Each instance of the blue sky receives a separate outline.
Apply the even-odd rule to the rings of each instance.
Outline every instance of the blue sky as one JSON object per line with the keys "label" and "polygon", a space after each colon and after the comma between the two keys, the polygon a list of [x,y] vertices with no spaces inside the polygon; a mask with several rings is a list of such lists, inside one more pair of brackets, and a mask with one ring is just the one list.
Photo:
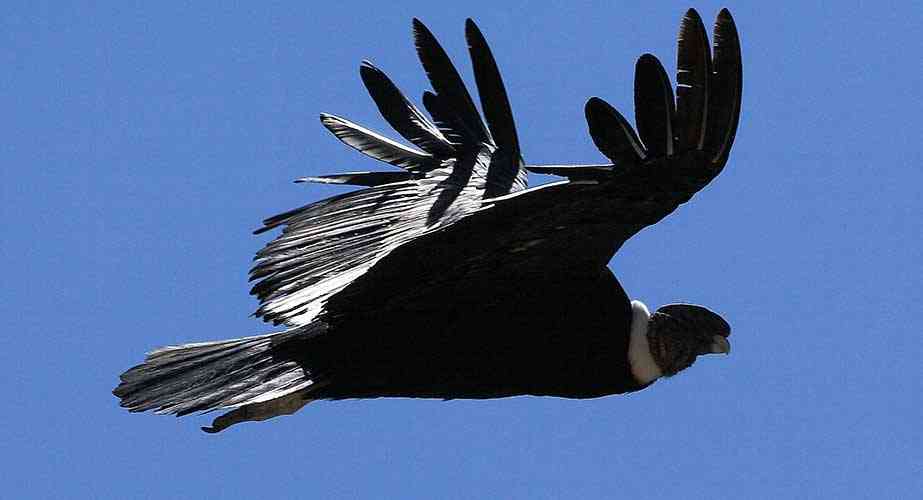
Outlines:
{"label": "blue sky", "polygon": [[[428,88],[411,46],[410,18],[418,16],[437,34],[469,83],[473,84],[463,38],[463,19],[474,16],[490,42],[508,87],[525,157],[534,163],[602,161],[585,130],[583,102],[600,95],[632,119],[633,61],[644,52],[656,53],[672,73],[677,26],[687,3],[528,2],[466,2],[351,3],[269,3],[248,7],[154,3],[7,5],[0,14],[0,133],[3,286],[2,299],[0,453],[4,497],[29,497],[572,498],[675,498],[888,497],[921,490],[921,271],[922,155],[920,151],[923,16],[915,2],[872,3],[787,2],[730,4],[742,36],[745,70],[743,117],[729,165],[715,182],[669,218],[630,241],[610,264],[631,296],[654,306],[681,300],[705,304],[722,313],[733,326],[731,356],[702,359],[687,372],[634,395],[586,401],[533,398],[470,402],[387,400],[316,403],[293,416],[235,428],[214,437],[198,430],[210,418],[128,415],[109,393],[121,372],[159,345],[264,333],[271,329],[248,316],[255,307],[245,280],[251,257],[268,239],[249,235],[263,217],[336,193],[340,188],[291,184],[299,176],[380,167],[339,143],[318,125],[318,112],[332,112],[386,131],[358,77],[358,62],[370,58],[413,97]],[[709,25],[722,3],[695,3]]]}

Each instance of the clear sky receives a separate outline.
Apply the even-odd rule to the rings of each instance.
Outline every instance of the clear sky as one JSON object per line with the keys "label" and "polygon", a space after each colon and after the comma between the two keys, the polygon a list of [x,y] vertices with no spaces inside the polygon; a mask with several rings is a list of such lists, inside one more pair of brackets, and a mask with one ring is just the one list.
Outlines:
{"label": "clear sky", "polygon": [[[0,14],[0,169],[2,288],[0,480],[4,497],[451,498],[681,498],[886,497],[923,491],[921,277],[923,155],[920,148],[923,18],[918,2],[735,2],[730,5],[742,37],[745,74],[743,116],[731,160],[721,177],[669,218],[633,238],[610,263],[631,296],[653,307],[678,300],[705,304],[723,314],[733,327],[731,356],[703,358],[690,370],[634,395],[583,401],[529,397],[489,401],[375,400],[312,404],[295,416],[240,426],[213,437],[198,430],[214,416],[171,417],[127,414],[110,393],[120,373],[159,345],[264,333],[272,329],[248,316],[256,306],[245,280],[251,257],[267,240],[250,234],[262,218],[338,192],[343,188],[291,184],[296,176],[382,168],[336,141],[318,124],[318,112],[333,112],[377,129],[387,130],[357,77],[359,61],[370,58],[415,98],[428,86],[412,50],[410,19],[419,16],[435,32],[473,88],[463,33],[464,18],[475,17],[493,48],[508,88],[527,162],[602,162],[587,133],[582,106],[589,96],[602,96],[632,119],[633,64],[640,53],[653,52],[673,72],[677,28],[687,2],[404,2],[255,3],[248,7],[155,3],[6,4]],[[722,3],[695,3],[709,26]]]}

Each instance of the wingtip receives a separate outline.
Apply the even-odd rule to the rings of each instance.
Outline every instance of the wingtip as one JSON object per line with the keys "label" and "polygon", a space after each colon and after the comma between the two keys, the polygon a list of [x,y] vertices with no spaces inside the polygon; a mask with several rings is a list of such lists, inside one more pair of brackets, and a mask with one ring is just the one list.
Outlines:
{"label": "wingtip", "polygon": [[681,41],[684,37],[684,33],[688,33],[691,29],[693,33],[701,33],[704,37],[705,29],[702,19],[696,10],[691,7],[684,16],[680,24],[680,28],[679,37]]}
{"label": "wingtip", "polygon": [[421,34],[429,31],[425,24],[417,17],[412,17],[412,27],[415,37]]}
{"label": "wingtip", "polygon": [[670,79],[658,58],[646,52],[638,59],[636,66],[634,87],[635,101],[635,120],[637,133],[649,153],[658,156],[664,154],[670,157],[674,151],[674,141],[673,124],[675,112],[675,100]]}
{"label": "wingtip", "polygon": [[384,76],[385,73],[368,60],[363,60],[360,64],[359,69],[360,77],[368,89],[369,81]]}
{"label": "wingtip", "polygon": [[735,22],[730,12],[727,8],[722,8],[717,17],[715,23],[715,34],[719,33],[719,31],[725,31],[729,34],[738,39],[738,35]]}
{"label": "wingtip", "polygon": [[682,44],[683,40],[690,37],[697,38],[701,38],[705,40],[705,44],[707,45],[707,38],[704,24],[701,17],[695,9],[689,9],[683,18],[680,25],[679,36],[680,43]]}
{"label": "wingtip", "polygon": [[412,21],[412,35],[415,46],[420,57],[422,57],[422,51],[426,50],[426,48],[432,45],[438,45],[434,35],[420,19],[414,17]]}
{"label": "wingtip", "polygon": [[730,12],[727,8],[723,8],[717,17],[715,23],[715,35],[729,36],[733,38],[733,44],[739,44],[739,35],[736,26],[736,24]]}
{"label": "wingtip", "polygon": [[605,102],[602,98],[595,96],[591,96],[587,101],[585,107],[596,106],[601,105],[599,104],[604,104]]}
{"label": "wingtip", "polygon": [[325,113],[320,113],[319,120],[322,126],[329,131],[335,133],[335,129],[337,128],[337,122],[340,122],[340,119],[336,116],[331,114]]}
{"label": "wingtip", "polygon": [[643,53],[638,59],[636,63],[636,68],[644,64],[652,64],[662,65],[657,57],[650,53]]}
{"label": "wingtip", "polygon": [[599,116],[606,114],[618,114],[617,110],[605,100],[597,96],[593,96],[588,99],[585,105],[585,114],[588,124],[592,129],[593,124],[597,123]]}
{"label": "wingtip", "polygon": [[490,51],[487,45],[486,39],[481,31],[471,17],[466,20],[466,27],[465,31],[466,39],[468,42],[469,48],[477,48],[480,50],[489,52]]}
{"label": "wingtip", "polygon": [[[721,10],[715,22],[713,30],[713,45],[715,77],[721,94],[711,101],[717,104],[720,118],[710,125],[709,133],[713,138],[709,146],[716,154],[711,162],[718,166],[719,172],[726,162],[738,128],[743,84],[743,76],[740,37],[733,19],[727,8]],[[717,115],[712,111],[711,115]]]}
{"label": "wingtip", "polygon": [[586,118],[588,122],[592,120],[594,115],[605,109],[613,107],[607,103],[608,102],[601,98],[596,96],[591,96],[587,101],[584,108]]}
{"label": "wingtip", "polygon": [[643,53],[638,59],[635,66],[636,86],[638,82],[637,76],[653,69],[663,77],[667,78],[666,86],[669,86],[669,81],[662,63],[657,57],[649,53]]}
{"label": "wingtip", "polygon": [[723,8],[718,15],[715,22],[715,34],[717,35],[720,33],[731,36],[737,41],[740,39],[737,31],[736,24],[730,12],[727,8]]}
{"label": "wingtip", "polygon": [[695,8],[689,8],[686,12],[684,16],[685,19],[694,20],[692,21],[697,20],[701,22],[701,18],[699,14]]}
{"label": "wingtip", "polygon": [[598,149],[614,163],[619,164],[623,162],[636,162],[644,160],[646,156],[645,151],[632,127],[617,109],[604,100],[598,97],[591,97],[587,102],[585,109],[586,121],[592,138]]}

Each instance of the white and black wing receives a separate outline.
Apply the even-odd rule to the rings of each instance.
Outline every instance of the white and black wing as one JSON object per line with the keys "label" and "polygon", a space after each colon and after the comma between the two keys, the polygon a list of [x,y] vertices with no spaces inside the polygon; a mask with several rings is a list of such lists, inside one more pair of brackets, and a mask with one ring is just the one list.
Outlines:
{"label": "white and black wing", "polygon": [[304,181],[366,186],[361,190],[336,196],[266,219],[258,233],[280,226],[284,231],[257,254],[250,278],[256,282],[251,291],[261,302],[255,315],[276,324],[301,325],[309,323],[322,309],[326,300],[365,272],[388,252],[424,233],[443,226],[479,209],[486,195],[497,196],[525,188],[526,173],[523,167],[510,108],[499,72],[483,37],[470,20],[466,29],[478,86],[488,96],[482,98],[491,130],[496,128],[497,143],[482,121],[461,78],[437,40],[421,22],[415,19],[413,25],[418,54],[436,93],[424,93],[424,104],[434,119],[434,123],[412,104],[383,72],[367,61],[360,66],[361,78],[385,120],[416,148],[404,145],[343,118],[327,114],[320,115],[322,124],[344,143],[373,158],[404,169],[397,172],[356,172],[303,178]]}
{"label": "white and black wing", "polygon": [[[589,99],[586,109],[590,132],[598,148],[613,161],[614,165],[552,167],[570,179],[496,198],[474,213],[401,246],[379,261],[367,274],[329,300],[325,315],[333,319],[365,310],[388,309],[389,304],[426,303],[453,300],[466,290],[487,290],[509,286],[527,286],[531,279],[560,279],[562,283],[597,276],[625,241],[648,225],[657,223],[709,183],[724,168],[736,130],[740,109],[742,74],[739,40],[733,20],[726,10],[720,12],[715,26],[713,55],[698,15],[691,9],[682,22],[679,49],[679,99],[675,105],[667,76],[655,58],[647,54],[639,60],[636,81],[636,108],[640,138],[617,110],[598,98]],[[401,295],[386,292],[400,289]]]}

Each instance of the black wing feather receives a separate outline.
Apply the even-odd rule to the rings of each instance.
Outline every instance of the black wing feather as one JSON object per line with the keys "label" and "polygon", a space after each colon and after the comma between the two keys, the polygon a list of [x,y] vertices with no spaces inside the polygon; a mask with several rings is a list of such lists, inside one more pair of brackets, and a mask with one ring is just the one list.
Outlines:
{"label": "black wing feather", "polygon": [[733,18],[727,9],[722,9],[717,18],[713,31],[714,55],[714,71],[710,80],[710,94],[708,132],[705,149],[714,154],[712,161],[721,169],[726,162],[735,137],[739,119],[742,94],[742,67],[740,41]]}
{"label": "black wing feather", "polygon": [[678,37],[676,107],[678,150],[702,149],[706,130],[707,111],[709,91],[709,80],[711,73],[711,53],[705,29],[700,17],[694,9],[689,9],[682,21]]}
{"label": "black wing feather", "polygon": [[452,108],[464,124],[464,130],[470,134],[467,138],[472,143],[489,141],[489,135],[459,74],[444,50],[430,31],[422,22],[415,18],[413,22],[413,32],[419,58],[435,91],[446,104]]}
{"label": "black wing feather", "polygon": [[528,170],[534,173],[566,177],[572,181],[585,180],[597,180],[601,178],[608,178],[613,171],[613,165],[529,165]]}
{"label": "black wing feather", "polygon": [[485,197],[492,197],[505,194],[525,187],[527,174],[523,166],[518,138],[510,104],[497,64],[482,33],[470,18],[466,22],[466,35],[482,109],[491,135],[497,148],[488,172],[488,185]]}
{"label": "black wing feather", "polygon": [[432,117],[440,131],[456,146],[462,148],[466,145],[471,143],[471,138],[473,133],[441,95],[435,94],[429,91],[424,91],[422,98],[423,104]]}
{"label": "black wing feather", "polygon": [[438,156],[450,156],[454,151],[452,145],[432,123],[407,99],[387,76],[387,75],[368,61],[364,61],[360,67],[360,75],[367,89],[385,120],[404,138],[431,154]]}
{"label": "black wing feather", "polygon": [[400,144],[352,122],[338,116],[322,113],[320,116],[321,124],[345,144],[370,157],[410,171],[427,171],[438,167],[439,163],[431,155]]}
{"label": "black wing feather", "polygon": [[410,172],[391,172],[350,172],[344,173],[305,177],[297,179],[295,182],[306,182],[326,184],[340,184],[370,187],[410,180],[416,177],[414,173]]}
{"label": "black wing feather", "polygon": [[467,19],[466,24],[466,36],[478,91],[484,115],[494,141],[498,147],[507,149],[514,155],[520,155],[519,141],[511,108],[502,78],[492,53],[482,33],[472,19]]}
{"label": "black wing feather", "polygon": [[646,156],[644,149],[630,124],[616,109],[603,100],[597,97],[591,97],[585,107],[585,112],[590,134],[597,148],[616,165],[630,165],[642,162]]}
{"label": "black wing feather", "polygon": [[635,108],[636,121],[639,135],[647,149],[648,155],[656,157],[673,155],[673,132],[674,98],[669,78],[658,59],[650,54],[643,54],[637,62],[635,76]]}

